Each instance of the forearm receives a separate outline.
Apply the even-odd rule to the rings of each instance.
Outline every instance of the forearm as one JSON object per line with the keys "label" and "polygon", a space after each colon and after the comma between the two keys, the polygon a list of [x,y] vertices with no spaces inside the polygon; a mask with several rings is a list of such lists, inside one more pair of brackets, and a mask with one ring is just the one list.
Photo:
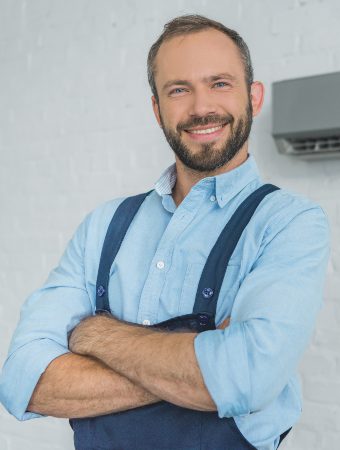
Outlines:
{"label": "forearm", "polygon": [[[197,363],[194,350],[194,340],[196,333],[152,333],[138,338],[138,344],[134,345],[132,340],[128,350],[129,358],[122,352],[110,352],[110,346],[106,350],[100,348],[96,356],[133,382],[139,383],[142,387],[169,402],[187,408],[204,411],[215,411],[216,407],[204,383],[202,375]],[[122,334],[122,343],[125,347],[126,337]]]}
{"label": "forearm", "polygon": [[158,397],[180,406],[192,409],[207,411],[215,411],[216,407],[204,383],[202,375],[196,360],[194,345],[195,333],[178,333],[158,331],[145,327],[141,327],[120,322],[112,318],[104,317],[86,319],[71,336],[70,347],[73,351],[94,356],[102,361],[114,370]]}
{"label": "forearm", "polygon": [[160,401],[157,397],[141,387],[136,385],[125,377],[115,372],[104,364],[94,358],[68,353],[53,360],[42,375],[34,391],[27,409],[28,411],[50,416],[68,418],[77,418],[95,416],[131,409]]}

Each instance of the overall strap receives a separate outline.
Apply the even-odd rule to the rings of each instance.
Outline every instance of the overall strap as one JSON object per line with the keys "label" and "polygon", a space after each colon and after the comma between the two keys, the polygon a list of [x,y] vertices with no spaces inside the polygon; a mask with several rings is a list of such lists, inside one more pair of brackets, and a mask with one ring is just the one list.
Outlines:
{"label": "overall strap", "polygon": [[227,268],[229,261],[240,238],[243,231],[249,222],[256,209],[265,196],[274,191],[280,188],[271,184],[265,184],[248,196],[240,205],[222,231],[208,257],[199,282],[194,305],[193,313],[200,313],[205,312],[211,317],[215,317],[218,298],[221,287]]}
{"label": "overall strap", "polygon": [[101,254],[96,286],[96,313],[101,312],[110,312],[108,293],[108,289],[110,270],[112,264],[120,248],[126,233],[133,219],[145,198],[153,191],[151,190],[147,192],[126,198],[119,206],[114,214],[107,231]]}

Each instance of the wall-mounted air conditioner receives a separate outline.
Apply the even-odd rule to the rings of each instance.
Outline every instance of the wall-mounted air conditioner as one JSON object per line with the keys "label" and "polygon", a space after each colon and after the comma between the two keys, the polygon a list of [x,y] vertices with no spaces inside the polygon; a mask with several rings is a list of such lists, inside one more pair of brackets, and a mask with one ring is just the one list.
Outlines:
{"label": "wall-mounted air conditioner", "polygon": [[323,158],[336,156],[340,158],[340,72],[335,73],[288,80],[273,83],[273,135],[279,152],[307,159]]}

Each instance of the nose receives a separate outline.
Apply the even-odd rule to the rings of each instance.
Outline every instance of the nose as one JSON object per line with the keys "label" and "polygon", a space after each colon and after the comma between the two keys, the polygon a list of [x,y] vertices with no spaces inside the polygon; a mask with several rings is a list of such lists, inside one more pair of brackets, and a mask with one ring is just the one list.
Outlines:
{"label": "nose", "polygon": [[189,112],[191,116],[197,116],[202,117],[206,116],[210,114],[216,114],[217,106],[214,104],[212,95],[208,88],[205,87],[200,89],[196,89],[192,94],[191,101],[190,110]]}

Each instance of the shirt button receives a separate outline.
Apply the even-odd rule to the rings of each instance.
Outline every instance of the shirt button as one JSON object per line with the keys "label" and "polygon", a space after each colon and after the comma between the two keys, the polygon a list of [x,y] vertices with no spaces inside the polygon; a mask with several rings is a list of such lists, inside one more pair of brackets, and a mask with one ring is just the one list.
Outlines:
{"label": "shirt button", "polygon": [[145,319],[144,321],[143,319],[143,325],[150,325],[150,320]]}
{"label": "shirt button", "polygon": [[166,264],[162,261],[158,261],[156,265],[158,269],[163,269],[165,265]]}
{"label": "shirt button", "polygon": [[213,195],[210,196],[210,201],[214,202],[216,199],[217,198]]}

